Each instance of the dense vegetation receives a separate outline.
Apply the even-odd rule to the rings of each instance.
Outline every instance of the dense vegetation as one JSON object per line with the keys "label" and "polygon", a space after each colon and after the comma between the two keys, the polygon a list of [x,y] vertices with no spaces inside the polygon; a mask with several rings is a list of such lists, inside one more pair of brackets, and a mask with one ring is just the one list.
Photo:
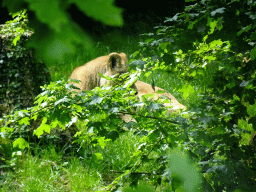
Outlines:
{"label": "dense vegetation", "polygon": [[[4,117],[1,122],[1,153],[5,155],[1,160],[1,168],[4,173],[2,185],[5,190],[35,190],[37,185],[48,191],[53,191],[56,182],[60,191],[109,190],[138,191],[252,191],[256,188],[255,149],[256,106],[255,101],[256,90],[255,65],[256,50],[255,45],[256,35],[255,28],[256,19],[255,10],[256,2],[251,0],[243,1],[235,0],[227,1],[203,0],[187,6],[184,12],[166,19],[166,26],[158,26],[156,33],[143,34],[145,41],[139,43],[141,48],[132,54],[130,62],[130,73],[119,77],[126,83],[106,88],[98,88],[72,96],[73,87],[64,80],[59,80],[44,86],[41,94],[37,96],[34,107],[13,112]],[[176,91],[178,96],[181,94],[188,109],[184,112],[180,111],[169,113],[162,105],[163,101],[152,101],[148,95],[140,102],[134,98],[135,91],[128,87],[139,77],[147,81],[153,85],[161,86],[171,92]],[[119,114],[130,114],[136,121],[126,123],[119,118]],[[16,180],[12,186],[7,186],[11,181],[11,170],[15,171],[21,178]],[[176,79],[169,85],[167,80],[174,75]],[[29,177],[35,186],[26,182]],[[50,20],[44,22],[50,24]],[[61,142],[57,138],[63,138]],[[42,169],[46,170],[43,175]]]}

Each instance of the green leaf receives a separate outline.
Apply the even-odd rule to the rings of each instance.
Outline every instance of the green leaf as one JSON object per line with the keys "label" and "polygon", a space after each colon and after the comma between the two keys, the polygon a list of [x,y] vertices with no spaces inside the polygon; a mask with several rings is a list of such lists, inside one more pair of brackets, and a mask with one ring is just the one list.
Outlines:
{"label": "green leaf", "polygon": [[153,103],[149,105],[149,110],[158,110],[163,107],[163,104],[155,103]]}
{"label": "green leaf", "polygon": [[242,87],[246,87],[249,83],[251,81],[244,81],[238,86]]}
{"label": "green leaf", "polygon": [[71,121],[66,124],[66,127],[69,127],[77,122],[78,118],[77,120],[77,117],[72,117]]}
{"label": "green leaf", "polygon": [[20,138],[16,139],[13,143],[13,147],[15,147],[13,148],[18,147],[23,150],[27,147],[29,148],[29,144],[26,140],[22,138]]}
{"label": "green leaf", "polygon": [[65,126],[62,121],[60,121],[57,119],[56,119],[52,121],[50,125],[52,129],[53,128],[56,128],[58,126],[63,129],[65,128]]}
{"label": "green leaf", "polygon": [[86,15],[107,25],[114,26],[122,26],[123,24],[122,13],[122,9],[118,7],[114,6],[114,0],[106,0],[94,1],[86,0],[88,1],[80,0],[70,0],[70,3],[75,3],[80,10]]}
{"label": "green leaf", "polygon": [[92,97],[91,98],[92,101],[88,104],[92,105],[99,104],[103,101],[103,97],[101,97],[97,95],[96,95]]}
{"label": "green leaf", "polygon": [[112,140],[113,141],[114,141],[119,137],[119,133],[116,131],[112,131],[108,132],[109,133],[105,136],[108,138]]}
{"label": "green leaf", "polygon": [[247,25],[249,26],[243,27],[238,33],[237,31],[237,36],[239,36],[244,32],[248,32],[252,27],[252,25]]}
{"label": "green leaf", "polygon": [[65,97],[55,102],[54,105],[56,106],[61,103],[67,103],[71,100],[66,96]]}
{"label": "green leaf", "polygon": [[[181,151],[177,149],[173,149],[170,154],[169,159],[170,162],[167,170],[170,177],[174,177],[178,181],[177,184],[176,189],[179,188],[179,189],[183,188],[184,191],[198,191],[200,184],[201,180],[201,176],[197,170],[197,169],[190,160],[188,156],[184,153]],[[173,182],[172,185],[174,184]]]}
{"label": "green leaf", "polygon": [[103,150],[106,145],[106,142],[111,141],[111,139],[105,139],[105,137],[101,137],[97,139],[98,143]]}
{"label": "green leaf", "polygon": [[189,95],[194,93],[195,92],[194,87],[188,84],[189,85],[184,85],[183,84],[182,89],[178,89],[180,90],[178,91],[183,93],[183,97],[184,99],[188,98]]}
{"label": "green leaf", "polygon": [[51,126],[47,124],[41,124],[41,126],[36,129],[33,134],[34,134],[38,136],[38,138],[45,132],[49,133],[50,135],[51,127]]}
{"label": "green leaf", "polygon": [[[36,56],[43,59],[46,63],[59,62],[63,61],[63,55],[67,53],[74,53],[76,49],[76,46],[82,42],[87,42],[83,45],[86,49],[90,49],[92,46],[92,42],[91,38],[87,35],[78,27],[73,23],[67,23],[63,24],[62,29],[61,31],[57,32],[53,30],[42,24],[41,25],[35,20],[36,21],[31,21],[31,23],[38,23],[37,26],[33,26],[31,27],[36,27],[35,32],[36,33],[31,37],[27,43],[28,48],[29,47],[36,48]],[[44,36],[40,35],[39,31],[44,31]]]}
{"label": "green leaf", "polygon": [[139,74],[140,73],[132,73],[134,74],[130,75],[130,79],[124,84],[123,88],[127,88],[131,86],[137,81]]}
{"label": "green leaf", "polygon": [[215,16],[217,14],[221,14],[225,12],[223,11],[227,8],[223,7],[222,8],[218,8],[210,13],[212,15],[210,16]]}
{"label": "green leaf", "polygon": [[256,56],[256,46],[252,49],[251,54],[251,60],[255,60]]}
{"label": "green leaf", "polygon": [[209,34],[212,34],[217,26],[218,24],[218,20],[214,20],[211,18],[209,18],[208,21],[207,25],[210,26],[210,30]]}
{"label": "green leaf", "polygon": [[92,160],[95,162],[102,161],[103,159],[103,157],[101,153],[94,153],[92,157]]}
{"label": "green leaf", "polygon": [[24,125],[30,125],[30,121],[29,117],[24,117],[26,118],[22,118],[19,122],[20,125],[26,124]]}
{"label": "green leaf", "polygon": [[132,61],[129,65],[129,68],[133,70],[136,70],[136,68],[142,69],[143,71],[144,67],[144,65],[148,62],[141,60],[134,60],[136,61]]}
{"label": "green leaf", "polygon": [[13,41],[14,46],[18,45],[17,44],[17,40],[18,42],[20,40],[20,36],[18,34],[16,38],[15,36],[15,39]]}

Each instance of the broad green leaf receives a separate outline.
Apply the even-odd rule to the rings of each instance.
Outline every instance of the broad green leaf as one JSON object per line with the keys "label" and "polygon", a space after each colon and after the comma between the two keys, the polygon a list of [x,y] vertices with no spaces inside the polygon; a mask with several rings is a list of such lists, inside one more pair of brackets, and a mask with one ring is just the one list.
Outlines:
{"label": "broad green leaf", "polygon": [[20,125],[26,124],[24,125],[30,125],[30,121],[29,117],[24,117],[26,118],[22,118],[19,122]]}
{"label": "broad green leaf", "polygon": [[183,94],[184,99],[188,98],[189,95],[195,92],[194,87],[190,85],[183,85],[181,90],[180,88],[179,91],[180,92],[184,93]]}
{"label": "broad green leaf", "polygon": [[98,162],[103,160],[103,157],[101,153],[94,153],[92,159],[94,160],[92,161]]}
{"label": "broad green leaf", "polygon": [[155,103],[153,103],[149,105],[149,110],[158,110],[162,108],[163,106],[163,104]]}
{"label": "broad green leaf", "polygon": [[122,26],[123,24],[122,13],[122,9],[118,7],[114,6],[114,0],[102,0],[98,1],[84,0],[71,0],[68,2],[72,3],[75,3],[80,10],[83,11],[84,14],[107,25],[114,26]]}
{"label": "broad green leaf", "polygon": [[208,22],[209,27],[210,25],[210,30],[209,34],[212,34],[217,26],[218,25],[218,21],[217,20],[209,19]]}
{"label": "broad green leaf", "polygon": [[255,60],[256,58],[256,46],[252,49],[251,54],[251,60]]}
{"label": "broad green leaf", "polygon": [[210,16],[215,16],[217,13],[220,14],[224,13],[224,10],[227,8],[223,7],[222,8],[218,8],[210,13],[212,15]]}
{"label": "broad green leaf", "polygon": [[61,9],[61,1],[57,0],[53,1],[49,0],[39,1],[41,0],[25,0],[28,4],[29,2],[29,8],[35,12],[36,16],[40,22],[49,24],[50,28],[59,33],[63,30],[63,27],[68,25],[69,21],[70,22],[67,14],[64,9]]}
{"label": "broad green leaf", "polygon": [[58,126],[63,129],[65,128],[65,124],[62,123],[64,122],[57,120],[59,119],[56,119],[52,121],[50,125],[52,129],[53,128],[56,128]]}
{"label": "broad green leaf", "polygon": [[251,81],[244,81],[238,86],[242,87],[246,87],[249,83]]}
{"label": "broad green leaf", "polygon": [[148,62],[141,60],[134,60],[136,61],[132,61],[129,65],[129,68],[133,70],[136,70],[136,68],[142,69],[143,71],[145,64]]}
{"label": "broad green leaf", "polygon": [[63,96],[65,97],[55,102],[54,105],[56,106],[61,103],[67,103],[71,100],[66,96]]}
{"label": "broad green leaf", "polygon": [[17,44],[17,40],[18,42],[20,40],[20,36],[17,36],[13,41],[14,46],[18,45]]}
{"label": "broad green leaf", "polygon": [[249,26],[243,27],[238,33],[237,31],[237,36],[239,36],[244,32],[248,32],[252,27],[252,25],[247,25]]}
{"label": "broad green leaf", "polygon": [[50,135],[51,127],[51,126],[47,124],[43,124],[35,130],[33,134],[37,135],[38,137],[38,138],[45,132],[49,133]]}
{"label": "broad green leaf", "polygon": [[162,94],[160,93],[165,93],[167,92],[163,90],[159,90],[155,93]]}
{"label": "broad green leaf", "polygon": [[72,125],[77,122],[78,118],[77,120],[77,117],[72,117],[71,121],[66,124],[66,127],[70,127]]}
{"label": "broad green leaf", "polygon": [[0,132],[13,132],[14,129],[13,128],[5,127],[1,127],[1,131]]}
{"label": "broad green leaf", "polygon": [[169,165],[167,170],[169,175],[169,176],[174,178],[174,181],[172,181],[172,185],[175,185],[175,182],[177,182],[177,188],[173,189],[175,190],[179,188],[179,189],[183,189],[184,192],[187,191],[195,192],[199,190],[201,180],[201,176],[197,170],[197,169],[193,163],[192,163],[187,155],[181,151],[177,149],[173,149],[170,154],[169,157]]}
{"label": "broad green leaf", "polygon": [[[87,35],[77,26],[76,27],[74,23],[69,22],[64,24],[62,30],[58,32],[55,31],[42,24],[38,23],[35,30],[35,34],[33,34],[27,43],[27,46],[30,47],[36,48],[36,56],[43,59],[46,63],[59,62],[63,59],[63,55],[67,53],[73,53],[76,49],[77,45],[83,43],[83,45],[86,49],[90,49],[92,46],[92,42],[91,38]],[[44,31],[44,36],[40,35],[39,31]],[[35,24],[38,21],[34,21]]]}
{"label": "broad green leaf", "polygon": [[105,139],[105,137],[101,137],[97,139],[98,143],[103,150],[106,145],[106,142],[111,141],[111,139]]}
{"label": "broad green leaf", "polygon": [[103,97],[101,97],[97,95],[96,95],[92,97],[91,98],[91,102],[88,104],[92,105],[99,104],[103,101]]}
{"label": "broad green leaf", "polygon": [[45,124],[47,121],[47,117],[43,117],[42,124]]}
{"label": "broad green leaf", "polygon": [[123,88],[126,88],[134,84],[134,81],[135,83],[138,78],[139,74],[140,73],[133,73],[130,77],[130,79],[124,84]]}
{"label": "broad green leaf", "polygon": [[26,140],[22,138],[20,138],[16,139],[13,143],[13,147],[18,147],[23,150],[27,147],[29,148],[29,144]]}

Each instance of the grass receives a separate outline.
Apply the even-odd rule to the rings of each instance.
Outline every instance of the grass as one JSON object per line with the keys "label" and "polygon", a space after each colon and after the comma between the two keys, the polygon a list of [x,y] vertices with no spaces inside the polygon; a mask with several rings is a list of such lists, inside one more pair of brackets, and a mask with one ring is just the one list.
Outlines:
{"label": "grass", "polygon": [[[97,191],[103,186],[112,182],[114,178],[120,175],[120,172],[124,171],[124,167],[130,160],[130,158],[140,143],[140,138],[129,131],[113,142],[109,142],[107,146],[103,149],[99,148],[92,148],[93,152],[97,151],[103,154],[103,161],[96,163],[86,156],[86,149],[82,148],[76,155],[69,155],[65,154],[54,145],[49,146],[33,143],[33,146],[39,145],[31,151],[22,152],[22,156],[18,153],[8,153],[6,159],[9,159],[7,167],[1,169],[0,185],[1,191],[26,191],[30,192],[43,191],[72,191],[76,192],[83,191]],[[141,37],[126,36],[122,35],[121,31],[117,30],[104,35],[95,41],[95,47],[96,51],[90,52],[83,50],[82,47],[78,47],[74,55],[66,55],[63,63],[56,63],[48,67],[53,81],[59,80],[63,78],[67,80],[74,69],[99,56],[106,55],[112,52],[124,52],[129,56],[138,49],[138,42],[141,41]],[[10,142],[5,144],[1,141],[2,145],[10,148]],[[6,149],[3,153],[7,154]]]}
{"label": "grass", "polygon": [[36,192],[42,191],[46,192],[67,191],[72,191],[76,192],[85,191],[99,191],[101,187],[112,182],[114,178],[120,175],[120,172],[124,171],[124,167],[130,160],[133,153],[140,144],[139,137],[130,132],[127,132],[114,142],[110,142],[104,149],[98,148],[93,148],[94,152],[100,152],[103,156],[103,161],[96,163],[85,155],[75,156],[63,156],[62,152],[57,152],[54,145],[38,147],[34,155],[28,152],[21,154],[15,152],[11,161],[13,170],[9,169],[1,173],[2,179],[0,181],[1,191],[21,191]]}
{"label": "grass", "polygon": [[[56,151],[57,149],[54,145],[38,147],[33,154],[29,151],[25,152],[21,155],[17,153],[13,153],[9,163],[10,168],[6,168],[1,172],[0,183],[1,191],[26,191],[30,192],[43,191],[47,192],[54,191],[97,191],[103,186],[112,182],[114,178],[118,177],[124,169],[124,165],[128,164],[131,160],[133,153],[140,144],[140,138],[131,132],[127,132],[119,138],[113,142],[109,142],[104,149],[92,147],[93,152],[100,152],[103,156],[103,161],[96,163],[86,156],[87,149],[80,149],[79,155],[65,155],[61,152]],[[74,69],[99,56],[106,55],[112,52],[122,52],[126,53],[128,57],[138,49],[138,43],[142,39],[139,37],[125,36],[121,34],[121,31],[114,31],[103,36],[95,41],[95,47],[96,51],[92,52],[87,52],[78,46],[75,55],[66,55],[63,63],[56,63],[48,67],[53,81],[61,80],[61,78],[68,79],[71,73]],[[183,83],[167,74],[164,74],[168,82],[162,80],[163,74],[155,74],[147,79],[142,77],[143,81],[150,83],[152,77],[157,82],[157,86],[164,88],[171,92],[175,89],[175,85]],[[152,164],[148,164],[138,170],[147,172],[149,168],[151,169],[155,166]],[[150,191],[154,191],[150,186],[146,185],[141,187]],[[182,98],[181,94],[177,92],[175,96]],[[124,191],[129,191],[129,188],[124,188]]]}
{"label": "grass", "polygon": [[[131,161],[131,157],[140,144],[140,138],[131,132],[127,132],[113,142],[108,142],[104,149],[98,148],[81,148],[79,153],[67,155],[57,151],[57,147],[53,145],[47,146],[41,146],[33,153],[27,151],[20,155],[17,153],[4,152],[7,156],[11,156],[9,163],[9,167],[0,169],[0,191],[26,191],[30,192],[43,191],[47,192],[68,191],[76,192],[85,191],[99,191],[100,188],[112,182],[114,178],[118,177],[123,170],[124,172],[124,166]],[[106,55],[112,52],[125,52],[128,56],[138,49],[138,43],[142,39],[129,36],[123,36],[120,31],[115,31],[104,35],[101,39],[96,40],[95,45],[96,52],[87,52],[78,46],[75,55],[66,55],[64,63],[57,63],[49,67],[53,82],[63,78],[68,79],[73,69],[99,56]],[[148,78],[142,75],[141,80],[151,84],[153,79],[156,85],[163,88],[172,94],[183,104],[188,106],[199,101],[198,88],[194,87],[186,94],[188,95],[184,100],[184,92],[182,88],[184,84],[181,80],[168,73],[158,72],[154,71]],[[103,153],[103,160],[96,163],[91,160],[87,155],[88,150],[95,152]],[[142,182],[141,191],[157,191],[150,186]],[[146,164],[139,171],[146,171],[154,169],[155,164]],[[5,146],[10,149],[10,143],[2,143],[7,141],[0,138],[1,147],[0,154],[4,153],[2,150]],[[252,131],[252,127],[246,122],[241,120],[238,125]],[[249,134],[246,134],[240,144],[248,144]],[[123,191],[133,191],[129,187],[124,187]],[[82,122],[78,127],[83,130],[83,126]],[[161,186],[156,190],[161,192]],[[160,155],[156,153],[151,154],[155,156]],[[251,113],[255,112],[253,107]]]}
{"label": "grass", "polygon": [[17,159],[15,168],[15,172],[8,171],[4,173],[5,181],[1,184],[2,186],[1,191],[27,191],[36,192],[43,191],[47,192],[66,191],[93,191],[100,186],[100,178],[96,171],[88,168],[77,158],[73,157],[68,161],[63,161],[62,155],[55,152],[54,146],[51,146],[38,154],[34,156],[29,153],[25,153]]}
{"label": "grass", "polygon": [[120,30],[116,30],[116,31],[111,32],[104,35],[100,38],[96,39],[95,40],[94,44],[95,50],[91,51],[85,50],[81,46],[77,47],[75,54],[66,54],[64,58],[64,62],[62,63],[54,63],[48,67],[50,71],[52,79],[52,81],[56,81],[62,79],[60,78],[68,79],[72,72],[75,68],[84,64],[100,56],[107,55],[112,52],[119,52],[117,53],[123,52],[127,54],[128,56],[134,52],[138,49],[138,43],[141,39],[140,37],[126,36],[123,35]]}

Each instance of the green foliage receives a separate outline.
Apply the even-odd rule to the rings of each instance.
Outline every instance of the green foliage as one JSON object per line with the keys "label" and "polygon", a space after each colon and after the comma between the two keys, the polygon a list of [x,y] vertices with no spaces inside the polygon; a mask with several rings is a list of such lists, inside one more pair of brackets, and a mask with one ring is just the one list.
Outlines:
{"label": "green foliage", "polygon": [[40,86],[44,84],[49,83],[50,79],[50,75],[47,69],[43,63],[34,57],[33,50],[25,48],[24,45],[31,33],[27,26],[27,15],[26,11],[22,11],[13,15],[14,20],[6,22],[6,24],[1,27],[0,35],[1,39],[1,43],[0,66],[0,88],[1,86],[0,95],[0,117],[4,114],[8,114],[14,107],[23,108],[33,105],[34,97],[40,93]]}
{"label": "green foliage", "polygon": [[89,170],[86,165],[81,162],[75,157],[72,158],[72,160],[65,159],[63,162],[62,155],[57,153],[54,146],[48,146],[48,148],[43,150],[38,151],[36,155],[26,154],[21,155],[17,153],[13,155],[17,158],[16,173],[9,172],[9,176],[7,171],[4,173],[5,177],[5,180],[0,180],[1,187],[1,191],[30,191],[28,192],[37,191],[82,191],[80,190],[92,191],[99,188],[99,175],[93,170]]}
{"label": "green foliage", "polygon": [[[24,127],[28,127],[36,120],[41,122],[33,132],[39,139],[57,129],[69,129],[76,124],[82,124],[82,128],[76,132],[73,144],[78,143],[86,164],[97,170],[102,169],[101,176],[107,179],[107,185],[103,186],[101,190],[116,191],[120,188],[129,191],[152,191],[151,187],[144,186],[144,182],[154,186],[160,191],[253,191],[256,185],[255,180],[255,133],[250,141],[244,136],[255,129],[255,97],[256,93],[255,68],[255,6],[253,1],[202,1],[186,7],[185,11],[165,21],[171,25],[158,27],[156,34],[143,34],[149,38],[140,44],[141,49],[133,54],[134,58],[131,62],[131,70],[143,73],[144,77],[149,77],[153,88],[156,81],[151,74],[164,72],[168,75],[176,74],[182,83],[178,84],[176,88],[187,100],[192,101],[191,95],[197,95],[196,101],[190,103],[188,112],[171,112],[164,108],[160,100],[152,102],[149,95],[142,97],[142,101],[138,101],[134,96],[135,92],[128,87],[137,79],[136,73],[129,79],[127,73],[115,79],[115,86],[100,88],[76,94],[73,90],[74,86],[62,80],[44,86],[43,91],[36,99],[35,106],[29,109],[15,112],[6,116],[1,130],[8,139],[16,133],[15,138],[19,138],[14,146],[27,147],[25,140],[31,137],[25,137],[22,133]],[[121,142],[123,137],[130,134],[134,137],[130,140],[137,143],[131,148],[126,142]],[[135,121],[125,122],[119,117],[126,114],[130,114]],[[114,148],[118,142],[125,144],[117,152],[116,157]],[[128,151],[124,156],[130,159],[119,158],[120,150]],[[110,178],[108,170],[112,169],[114,178]],[[110,162],[112,156],[114,160]]]}
{"label": "green foliage", "polygon": [[[75,143],[79,143],[81,147],[80,151],[85,151],[88,163],[91,161],[96,167],[100,167],[105,155],[97,149],[104,150],[109,142],[113,142],[125,132],[130,130],[140,137],[140,144],[133,153],[131,158],[126,161],[126,165],[122,165],[122,170],[126,172],[118,178],[106,188],[111,189],[116,189],[125,180],[129,181],[133,185],[137,185],[138,179],[143,177],[143,171],[151,172],[156,168],[154,183],[159,182],[159,174],[163,172],[168,162],[163,156],[158,156],[159,153],[163,155],[173,146],[178,145],[174,142],[179,140],[179,135],[183,132],[179,127],[180,123],[175,114],[171,116],[166,113],[166,109],[159,103],[160,101],[153,102],[145,97],[143,98],[143,102],[138,101],[134,96],[135,91],[132,91],[130,87],[137,78],[135,74],[131,76],[130,80],[126,73],[117,79],[117,82],[125,82],[122,84],[117,84],[113,87],[95,88],[94,90],[75,94],[73,84],[67,84],[64,80],[51,83],[43,87],[43,91],[36,99],[34,107],[26,110],[18,111],[14,114],[6,115],[4,127],[2,129],[6,135],[12,135],[17,130],[12,127],[27,126],[38,119],[41,123],[32,133],[40,138],[47,133],[51,133],[55,129],[68,129],[78,121],[83,121],[83,128],[75,134]],[[21,148],[28,147],[24,139],[19,138],[12,144]],[[120,115],[129,114],[136,120],[127,123],[120,119]],[[88,150],[91,148],[95,150]]]}
{"label": "green foliage", "polygon": [[75,51],[77,46],[79,45],[83,46],[86,50],[92,49],[92,41],[89,35],[86,34],[76,23],[72,22],[66,10],[71,4],[75,4],[83,13],[91,17],[108,25],[116,26],[120,26],[124,23],[121,16],[122,10],[113,5],[113,0],[93,1],[89,1],[85,2],[80,0],[66,1],[64,2],[60,0],[52,2],[48,1],[32,1],[28,0],[16,1],[11,2],[6,0],[2,2],[4,7],[5,5],[11,13],[15,13],[25,9],[29,12],[29,21],[28,26],[35,32],[32,37],[27,41],[27,46],[35,48],[37,56],[42,59],[47,63],[58,61],[61,62],[65,53],[71,53]]}
{"label": "green foliage", "polygon": [[171,151],[169,159],[169,166],[167,170],[170,178],[171,176],[172,178],[172,188],[173,190],[184,191],[197,191],[200,185],[200,175],[196,169],[196,168],[190,161],[189,157],[181,151],[177,149],[175,149]]}
{"label": "green foliage", "polygon": [[[249,109],[255,108],[256,83],[255,76],[255,16],[255,3],[251,1],[200,1],[200,2],[187,6],[184,12],[166,20],[170,25],[159,27],[155,36],[148,34],[143,34],[149,38],[141,44],[141,52],[136,54],[136,58],[151,56],[144,59],[149,62],[145,65],[145,69],[164,70],[170,74],[175,73],[185,84],[183,89],[179,88],[177,89],[183,92],[184,97],[190,96],[184,91],[188,88],[193,92],[193,87],[198,90],[198,98],[197,102],[190,104],[190,120],[183,124],[184,132],[182,140],[179,146],[182,149],[188,151],[193,158],[201,167],[204,177],[203,186],[203,190],[214,191],[231,191],[236,190],[249,191],[255,189],[255,152],[254,135],[249,145],[249,141],[244,142],[244,135],[252,132],[243,129],[246,127],[256,127],[255,114],[248,114]],[[241,125],[242,120],[244,125]]]}
{"label": "green foliage", "polygon": [[17,147],[23,150],[27,147],[29,147],[29,143],[25,140],[23,138],[20,138],[16,139],[13,143],[13,147]]}
{"label": "green foliage", "polygon": [[[3,29],[2,34],[6,33],[6,32],[14,38],[12,41],[14,46],[18,45],[17,44],[17,41],[19,41],[22,35],[26,33],[30,34],[30,32],[27,28],[27,24],[28,20],[27,19],[27,15],[26,10],[25,10],[12,14],[13,20],[9,21],[6,22],[7,26],[9,26],[9,28],[5,29]],[[15,27],[11,26],[14,25],[15,25]]]}

